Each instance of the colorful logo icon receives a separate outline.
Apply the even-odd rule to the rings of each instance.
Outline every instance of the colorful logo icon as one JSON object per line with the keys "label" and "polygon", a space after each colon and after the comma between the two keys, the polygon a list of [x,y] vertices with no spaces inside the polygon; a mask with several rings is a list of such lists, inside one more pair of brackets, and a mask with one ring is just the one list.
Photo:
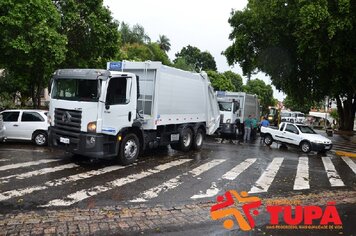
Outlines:
{"label": "colorful logo icon", "polygon": [[[210,213],[213,220],[221,219],[232,215],[236,220],[240,228],[244,231],[248,231],[255,227],[255,222],[250,212],[254,208],[258,208],[261,204],[261,199],[253,196],[249,197],[247,192],[243,191],[240,194],[234,190],[229,190],[223,195],[217,196],[217,204],[213,205],[210,210]],[[226,229],[231,229],[234,225],[234,221],[231,219],[226,219],[223,224]],[[233,206],[235,202],[233,196],[234,196],[239,203],[243,203],[242,212],[237,209],[237,206]],[[253,210],[253,215],[257,216],[259,213],[257,209]],[[245,218],[242,213],[243,211]]]}

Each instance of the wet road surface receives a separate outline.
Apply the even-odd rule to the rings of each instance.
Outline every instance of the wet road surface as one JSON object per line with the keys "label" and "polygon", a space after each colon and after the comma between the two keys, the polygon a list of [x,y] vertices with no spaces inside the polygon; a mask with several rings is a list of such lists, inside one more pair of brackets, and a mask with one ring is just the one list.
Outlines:
{"label": "wet road surface", "polygon": [[[227,190],[246,191],[251,195],[263,198],[286,198],[302,196],[309,194],[318,194],[322,197],[323,192],[354,191],[356,187],[356,160],[346,157],[339,157],[330,152],[323,156],[313,153],[307,155],[294,148],[279,149],[275,143],[271,148],[262,145],[258,141],[252,144],[232,144],[227,141],[221,145],[216,139],[209,139],[200,152],[181,153],[167,148],[163,148],[144,155],[135,164],[128,166],[122,166],[113,161],[96,161],[75,157],[65,153],[47,148],[39,148],[23,143],[0,143],[0,204],[1,214],[14,212],[47,209],[52,210],[78,208],[83,209],[116,205],[137,206],[141,204],[153,207],[158,204],[169,206],[188,204],[197,204],[207,202],[215,202],[217,195],[223,195]],[[219,232],[225,232],[220,222]]]}

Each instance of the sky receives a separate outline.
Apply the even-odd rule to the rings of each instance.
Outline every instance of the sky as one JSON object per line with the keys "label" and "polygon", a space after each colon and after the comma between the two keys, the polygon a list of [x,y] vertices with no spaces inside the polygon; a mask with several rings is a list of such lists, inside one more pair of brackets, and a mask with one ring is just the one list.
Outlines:
{"label": "sky", "polygon": [[[190,45],[198,48],[202,51],[207,51],[211,53],[217,64],[218,71],[222,72],[230,70],[242,75],[242,71],[238,64],[233,67],[228,66],[225,56],[220,53],[233,43],[228,38],[232,29],[228,22],[228,18],[230,17],[232,10],[241,10],[245,8],[247,4],[247,0],[222,0],[218,1],[206,0],[177,0],[173,1],[161,0],[130,0],[126,1],[118,0],[104,0],[104,6],[108,6],[117,21],[127,23],[131,26],[138,24],[142,25],[146,32],[153,42],[157,41],[160,35],[164,35],[169,38],[171,45],[171,50],[167,53],[172,61],[175,57],[175,54],[180,51],[183,47]],[[271,83],[270,79],[263,73],[259,73],[251,78],[256,78],[263,79],[267,84]],[[286,96],[274,89],[274,97],[281,101]],[[246,83],[246,77],[244,77],[244,83]]]}

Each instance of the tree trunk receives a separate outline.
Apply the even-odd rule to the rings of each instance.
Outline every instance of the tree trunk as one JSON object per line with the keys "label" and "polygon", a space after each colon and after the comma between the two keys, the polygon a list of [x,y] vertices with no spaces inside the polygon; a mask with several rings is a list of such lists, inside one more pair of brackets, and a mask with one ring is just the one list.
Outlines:
{"label": "tree trunk", "polygon": [[340,96],[336,98],[337,104],[337,109],[339,116],[340,120],[339,129],[345,131],[353,131],[354,123],[356,108],[356,94],[348,94],[346,98],[346,100],[341,100]]}

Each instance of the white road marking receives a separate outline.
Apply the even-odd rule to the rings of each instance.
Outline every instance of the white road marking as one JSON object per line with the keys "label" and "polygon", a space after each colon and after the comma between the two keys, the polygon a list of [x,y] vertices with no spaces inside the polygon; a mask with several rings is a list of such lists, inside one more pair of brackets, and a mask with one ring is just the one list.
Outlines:
{"label": "white road marking", "polygon": [[3,177],[0,177],[0,184],[9,182],[11,178],[22,179],[29,178],[35,176],[42,175],[59,171],[72,168],[78,167],[80,166],[73,163],[71,163],[69,164],[53,167],[45,168],[38,170],[25,173],[21,174],[12,175]]}
{"label": "white road marking", "polygon": [[116,187],[120,187],[127,184],[131,183],[149,176],[160,172],[170,168],[176,166],[180,165],[186,162],[191,161],[190,159],[182,159],[174,161],[164,164],[160,165],[154,168],[137,174],[133,174],[126,177],[117,179],[109,182],[104,185],[100,185],[87,189],[80,190],[74,193],[68,195],[63,198],[69,200],[57,199],[51,201],[47,204],[40,207],[61,206],[69,206],[75,203],[107,191],[111,190]]}
{"label": "white road marking", "polygon": [[[222,177],[222,179],[233,180],[237,178],[241,173],[254,163],[257,159],[253,158],[249,159],[247,159],[237,165],[232,169],[224,174]],[[192,199],[196,199],[212,197],[216,195],[217,195],[220,190],[217,187],[216,182],[212,182],[211,185],[211,187],[205,191],[205,193],[202,192],[202,191],[198,194],[196,194],[191,197]]]}
{"label": "white road marking", "polygon": [[297,168],[297,172],[295,180],[293,189],[296,190],[308,189],[310,188],[309,181],[309,172],[308,157],[300,157],[299,160]]}
{"label": "white road marking", "polygon": [[10,161],[10,159],[0,159],[0,162]]}
{"label": "white road marking", "polygon": [[10,148],[3,148],[5,149],[0,149],[0,152],[7,152],[11,151],[16,152],[22,151],[20,152],[30,152],[32,153],[37,152],[44,153],[42,152],[47,152],[47,150],[39,149],[28,149],[20,148],[22,149]]}
{"label": "white road marking", "polygon": [[17,190],[12,190],[1,193],[0,194],[0,201],[2,201],[10,199],[14,197],[18,197],[37,191],[46,189],[50,187],[58,186],[63,185],[67,183],[85,179],[95,176],[103,174],[117,170],[125,168],[126,167],[120,166],[109,166],[111,167],[106,167],[98,170],[94,170],[62,178],[46,182],[43,186],[34,186]]}
{"label": "white road marking", "polygon": [[7,165],[3,166],[0,166],[0,171],[8,170],[10,169],[14,169],[22,167],[26,167],[36,165],[45,164],[43,163],[48,163],[52,162],[61,161],[60,159],[42,159],[44,160],[35,161],[25,162],[14,164]]}
{"label": "white road marking", "polygon": [[212,197],[216,195],[217,195],[220,190],[217,187],[216,182],[212,182],[211,187],[208,189],[207,189],[205,193],[203,193],[197,194],[192,196],[191,199],[196,199]]}
{"label": "white road marking", "polygon": [[356,175],[356,166],[355,162],[354,162],[349,158],[345,156],[340,157],[344,160],[344,161],[352,170]]}
{"label": "white road marking", "polygon": [[249,192],[250,193],[256,193],[267,192],[275,177],[284,159],[285,158],[274,158],[267,168],[256,182]]}
{"label": "white road marking", "polygon": [[339,175],[336,170],[335,167],[332,162],[330,158],[331,157],[322,157],[322,161],[324,165],[324,167],[327,173],[327,175],[329,179],[330,184],[335,187],[338,186],[345,186]]}
{"label": "white road marking", "polygon": [[232,180],[236,179],[241,173],[254,163],[257,159],[255,158],[250,158],[252,159],[247,159],[240,163],[232,169],[226,173],[222,176],[223,179]]}
{"label": "white road marking", "polygon": [[171,179],[155,187],[149,189],[144,192],[139,194],[139,197],[136,198],[132,200],[129,201],[132,202],[145,202],[149,199],[151,199],[157,197],[162,191],[165,192],[169,190],[173,189],[177,187],[182,183],[180,179],[183,175],[187,175],[190,173],[195,177],[196,177],[212,168],[221,163],[225,161],[226,160],[220,159],[215,159],[211,161],[193,169],[192,171],[186,172]]}
{"label": "white road marking", "polygon": [[227,161],[224,159],[215,159],[198,167],[188,172],[194,176],[192,177],[194,177],[198,176],[208,170],[220,164],[225,161]]}

